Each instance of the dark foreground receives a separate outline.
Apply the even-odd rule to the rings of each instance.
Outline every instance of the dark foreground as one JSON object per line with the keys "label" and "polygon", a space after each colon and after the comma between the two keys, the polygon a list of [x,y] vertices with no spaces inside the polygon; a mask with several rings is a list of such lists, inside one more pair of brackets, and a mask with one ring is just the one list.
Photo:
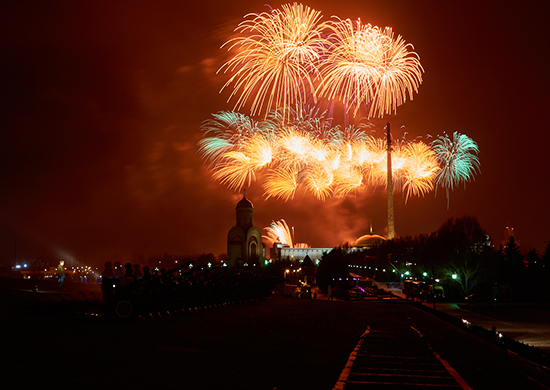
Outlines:
{"label": "dark foreground", "polygon": [[[288,298],[274,298],[164,318],[139,321],[108,320],[101,317],[83,316],[67,310],[35,311],[23,295],[30,294],[11,290],[0,290],[3,333],[0,347],[3,357],[0,389],[42,388],[113,389],[183,388],[206,389],[333,389],[350,355],[367,328],[374,334],[387,336],[390,355],[399,356],[412,337],[422,334],[422,343],[426,343],[459,374],[472,389],[550,389],[550,377],[546,371],[461,330],[411,304],[400,302],[342,302]],[[369,353],[369,337],[363,340],[362,351]],[[384,349],[379,337],[376,346],[377,352]],[[401,384],[382,388],[407,388]]]}

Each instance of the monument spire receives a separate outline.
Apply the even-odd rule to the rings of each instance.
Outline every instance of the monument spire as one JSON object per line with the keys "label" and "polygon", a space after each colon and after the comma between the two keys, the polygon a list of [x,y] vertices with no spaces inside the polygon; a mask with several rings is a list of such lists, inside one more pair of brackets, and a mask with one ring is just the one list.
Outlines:
{"label": "monument spire", "polygon": [[391,153],[392,149],[391,144],[391,140],[390,123],[388,122],[386,126],[387,132],[387,213],[388,217],[387,228],[387,239],[390,240],[395,239],[394,222],[393,191],[393,183],[392,170]]}

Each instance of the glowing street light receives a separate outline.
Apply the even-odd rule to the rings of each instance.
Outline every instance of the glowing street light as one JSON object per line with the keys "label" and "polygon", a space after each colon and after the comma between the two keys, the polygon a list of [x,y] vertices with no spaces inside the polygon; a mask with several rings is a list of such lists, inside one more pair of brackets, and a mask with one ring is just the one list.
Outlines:
{"label": "glowing street light", "polygon": [[289,274],[290,272],[289,268],[288,270],[287,268],[284,273],[284,294],[286,297],[287,284],[286,280],[288,272]]}

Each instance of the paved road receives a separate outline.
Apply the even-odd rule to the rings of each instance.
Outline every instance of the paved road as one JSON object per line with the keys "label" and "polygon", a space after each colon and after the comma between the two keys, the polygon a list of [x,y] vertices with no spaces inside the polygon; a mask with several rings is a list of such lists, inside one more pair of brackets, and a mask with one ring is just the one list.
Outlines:
{"label": "paved road", "polygon": [[[474,389],[550,389],[550,375],[545,371],[457,328],[410,304],[398,302],[346,302],[289,298],[277,298],[152,320],[140,321],[109,321],[101,318],[83,317],[72,312],[58,309],[36,312],[26,299],[32,294],[0,288],[0,306],[4,336],[0,342],[0,350],[11,359],[3,363],[3,374],[0,378],[0,388],[7,389],[55,387],[59,389],[121,389],[176,388],[215,389],[219,388],[260,390],[303,389],[363,388],[368,377],[369,388],[419,388],[418,383],[460,386],[464,384]],[[397,372],[394,364],[397,359],[408,361]],[[357,349],[356,357],[351,364],[350,356]],[[420,368],[422,363],[430,364],[430,369]],[[388,379],[402,381],[389,385]],[[454,369],[463,382],[452,374]],[[347,378],[341,374],[347,370]]]}
{"label": "paved road", "polygon": [[454,327],[427,313],[419,316],[414,306],[401,303],[366,303],[378,308],[383,305],[378,315],[366,321],[367,327],[351,354],[333,390],[341,390],[389,388],[405,389],[414,388],[501,389],[550,389],[548,371],[531,366],[534,371],[526,366],[521,367],[525,362],[494,346]]}
{"label": "paved road", "polygon": [[333,390],[351,389],[377,386],[378,387],[404,387],[457,388],[467,389],[471,388],[466,382],[448,362],[440,357],[427,342],[423,341],[423,334],[413,327],[397,329],[375,329],[367,328],[350,357]]}

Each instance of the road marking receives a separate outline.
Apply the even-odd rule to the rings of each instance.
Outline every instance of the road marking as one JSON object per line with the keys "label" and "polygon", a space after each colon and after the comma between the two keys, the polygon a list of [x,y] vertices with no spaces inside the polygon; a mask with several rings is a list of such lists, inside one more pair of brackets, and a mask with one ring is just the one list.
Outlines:
{"label": "road marking", "polygon": [[343,390],[346,384],[351,371],[351,369],[356,358],[359,350],[364,340],[370,332],[370,327],[367,327],[366,331],[362,334],[358,343],[350,355],[347,362],[336,383],[332,390]]}
{"label": "road marking", "polygon": [[[426,340],[424,340],[428,347],[434,355],[443,365],[459,385],[465,390],[472,390],[472,389],[453,367],[437,353]],[[423,334],[415,328],[411,326],[410,327],[418,333],[421,338],[423,338]]]}
{"label": "road marking", "polygon": [[[457,384],[455,385],[437,384],[415,383],[409,383],[403,382],[405,383],[399,383],[398,386],[419,386],[423,388],[428,387],[439,387],[437,388],[445,387],[449,387],[456,388],[461,387]],[[364,384],[385,385],[392,386],[392,387],[396,386],[396,382],[383,382],[375,381],[377,382],[359,381],[349,381],[346,383],[357,384]]]}
{"label": "road marking", "polygon": [[542,387],[546,389],[550,390],[550,388],[546,386],[540,382],[527,375],[526,377],[534,382],[538,384]]}

